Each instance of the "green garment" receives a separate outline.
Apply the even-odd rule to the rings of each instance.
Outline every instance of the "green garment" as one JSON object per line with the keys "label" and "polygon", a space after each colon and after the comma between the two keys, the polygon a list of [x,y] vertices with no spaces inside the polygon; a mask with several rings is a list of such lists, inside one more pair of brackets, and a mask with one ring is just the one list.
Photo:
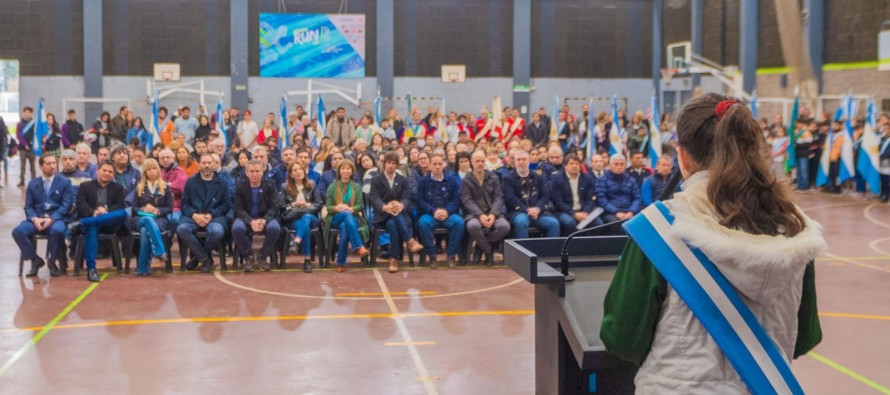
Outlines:
{"label": "green garment", "polygon": [[[651,348],[662,307],[668,295],[668,284],[639,247],[634,240],[629,240],[619,259],[619,263],[604,302],[604,315],[600,333],[600,337],[609,353],[638,366],[644,362]],[[798,330],[794,353],[794,359],[805,354],[816,346],[822,340],[822,332],[818,317],[814,262],[810,262],[806,267],[803,279],[801,302],[798,312]]]}
{"label": "green garment", "polygon": [[[355,195],[353,210],[353,215],[355,215],[358,225],[358,230],[364,244],[366,245],[370,239],[370,232],[368,224],[365,218],[364,207],[364,197],[362,189],[357,183],[350,181],[348,187]],[[337,212],[333,208],[340,203],[335,202],[336,188],[340,181],[336,179],[332,184],[328,186],[326,196],[326,202],[327,214],[324,220],[324,237],[326,245],[328,245],[332,219]]]}

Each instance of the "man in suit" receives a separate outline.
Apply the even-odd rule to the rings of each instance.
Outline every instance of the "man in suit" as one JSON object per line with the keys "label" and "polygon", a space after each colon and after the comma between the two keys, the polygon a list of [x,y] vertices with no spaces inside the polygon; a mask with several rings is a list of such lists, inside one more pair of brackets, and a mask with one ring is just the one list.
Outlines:
{"label": "man in suit", "polygon": [[423,247],[413,238],[408,225],[410,218],[409,212],[405,209],[410,206],[411,196],[409,192],[408,178],[396,173],[399,163],[399,156],[393,152],[385,154],[384,161],[384,171],[374,177],[371,181],[370,202],[374,210],[373,224],[385,223],[390,240],[389,249],[389,273],[398,273],[400,262],[403,258],[402,241],[406,240],[410,252],[419,252]]}
{"label": "man in suit", "polygon": [[[261,270],[268,271],[272,268],[268,258],[275,253],[275,249],[281,229],[278,219],[280,201],[275,186],[270,179],[263,177],[264,164],[255,158],[246,165],[246,175],[247,181],[236,185],[235,202],[235,219],[232,228],[232,236],[236,245],[236,249],[243,259],[243,271],[252,273],[258,266]],[[264,234],[264,242],[258,254],[252,254],[250,234]],[[217,174],[213,177],[221,177]]]}
{"label": "man in suit", "polygon": [[[567,235],[576,230],[579,223],[586,220],[596,206],[596,185],[590,176],[580,173],[580,158],[572,153],[565,158],[564,170],[552,177],[550,189],[552,198],[552,203],[557,213],[563,235]],[[597,218],[589,225],[597,225],[601,224],[601,219]]]}
{"label": "man in suit", "polygon": [[99,278],[96,272],[96,255],[99,233],[115,233],[124,228],[127,215],[125,207],[126,188],[114,181],[115,173],[115,165],[108,160],[99,164],[97,172],[97,179],[81,184],[78,190],[76,201],[77,213],[80,220],[80,225],[84,235],[84,248],[88,280],[92,282],[98,282]]}
{"label": "man in suit", "polygon": [[[202,262],[202,272],[211,273],[213,266],[212,257],[209,251],[215,250],[222,241],[228,222],[227,215],[232,207],[231,198],[228,187],[225,182],[213,169],[213,159],[211,155],[206,154],[201,157],[199,173],[189,178],[185,185],[182,197],[182,216],[176,229],[177,236],[181,243],[187,247],[197,259],[189,262],[188,270],[194,269],[197,262]],[[209,236],[202,244],[193,233],[200,230],[206,230]]]}
{"label": "man in suit", "polygon": [[63,220],[72,204],[74,196],[71,183],[67,178],[56,175],[56,158],[51,154],[43,154],[38,161],[43,176],[31,180],[26,190],[26,202],[24,207],[26,219],[12,231],[12,236],[19,247],[23,259],[31,260],[31,268],[26,276],[31,277],[36,276],[40,267],[44,266],[45,261],[36,254],[36,247],[30,239],[37,234],[49,234],[49,254],[46,260],[51,276],[56,277],[61,274],[55,263],[59,253],[64,253],[64,245],[67,226]]}

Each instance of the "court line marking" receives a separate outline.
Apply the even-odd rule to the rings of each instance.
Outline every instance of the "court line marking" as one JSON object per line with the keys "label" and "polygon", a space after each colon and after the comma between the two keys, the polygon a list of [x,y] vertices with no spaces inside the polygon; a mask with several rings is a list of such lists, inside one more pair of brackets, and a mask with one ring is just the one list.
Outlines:
{"label": "court line marking", "polygon": [[[246,286],[235,283],[223,277],[219,271],[215,271],[214,276],[221,282],[230,286],[243,290],[272,295],[296,298],[323,299],[356,300],[382,300],[386,296],[376,297],[346,297],[330,296],[308,295],[285,293],[265,290]],[[506,283],[491,287],[465,291],[432,295],[419,295],[392,297],[396,300],[437,298],[466,295],[487,292],[508,287],[525,281],[521,278]],[[377,268],[373,268],[375,276],[380,274]]]}
{"label": "court line marking", "polygon": [[806,354],[816,360],[870,387],[884,394],[890,395],[890,389],[879,384],[825,357],[812,351]]}
{"label": "court line marking", "polygon": [[[383,296],[384,294],[380,292],[355,292],[351,293],[347,292],[348,293],[337,293],[334,295],[340,297],[355,296]],[[439,294],[435,291],[423,291],[415,292],[399,291],[391,292],[390,295],[398,295],[402,296],[407,295],[434,295]]]}
{"label": "court line marking", "polygon": [[868,206],[863,209],[863,216],[870,222],[874,224],[885,228],[890,229],[890,225],[884,222],[879,220],[871,215],[871,209],[880,205],[881,204],[875,203]]}
{"label": "court line marking", "polygon": [[814,259],[818,262],[825,262],[834,261],[838,259],[836,258],[858,261],[872,261],[877,260],[890,261],[890,255],[886,255],[882,256],[860,256],[862,257],[851,256],[843,257],[837,256],[837,258],[829,257],[821,257]]}
{"label": "court line marking", "polygon": [[[216,322],[220,323],[237,322],[277,321],[300,320],[351,319],[373,319],[382,318],[389,319],[394,318],[393,313],[378,313],[374,314],[308,315],[269,316],[223,317],[203,317],[159,319],[133,320],[109,321],[56,325],[53,330],[116,326],[173,324],[188,323],[203,323]],[[502,311],[463,311],[441,312],[409,313],[400,314],[402,318],[446,317],[489,316],[524,315],[533,315],[535,310],[504,310]],[[39,331],[45,327],[24,327],[20,328],[0,330],[0,333],[13,333],[25,331]]]}
{"label": "court line marking", "polygon": [[885,254],[890,254],[886,251],[878,247],[878,244],[885,241],[890,240],[890,236],[886,238],[881,238],[873,240],[869,243],[869,248],[878,253]]}
{"label": "court line marking", "polygon": [[821,312],[817,314],[821,317],[849,318],[860,319],[875,320],[890,321],[890,316],[878,315],[868,315],[864,314],[844,313]]}
{"label": "court line marking", "polygon": [[879,271],[890,273],[890,269],[888,269],[861,262],[857,262],[853,260],[838,256],[830,253],[826,253],[826,256],[832,257],[834,260],[838,260],[842,261],[847,262],[854,265]]}
{"label": "court line marking", "polygon": [[95,289],[103,281],[107,278],[108,274],[106,273],[101,275],[100,282],[93,283],[88,287],[76,298],[70,303],[46,325],[14,354],[6,362],[0,369],[0,377],[12,367],[27,351],[35,345],[50,331],[55,327],[57,323],[65,317]]}
{"label": "court line marking", "polygon": [[390,295],[389,290],[382,277],[378,269],[374,268],[373,272],[379,286],[384,295],[387,304],[393,315],[397,327],[408,349],[419,375],[419,380],[421,377],[427,394],[434,395],[438,393],[435,387],[428,378],[433,378],[429,374],[422,360],[411,336],[397,307],[392,296]]}
{"label": "court line marking", "polygon": [[419,342],[408,343],[404,342],[387,342],[383,344],[386,346],[432,346],[436,345],[436,341],[421,341]]}
{"label": "court line marking", "polygon": [[860,201],[858,202],[848,203],[836,204],[817,206],[807,208],[801,207],[801,210],[805,211],[809,210],[824,209],[830,208],[850,206],[866,204],[870,202],[866,201]]}

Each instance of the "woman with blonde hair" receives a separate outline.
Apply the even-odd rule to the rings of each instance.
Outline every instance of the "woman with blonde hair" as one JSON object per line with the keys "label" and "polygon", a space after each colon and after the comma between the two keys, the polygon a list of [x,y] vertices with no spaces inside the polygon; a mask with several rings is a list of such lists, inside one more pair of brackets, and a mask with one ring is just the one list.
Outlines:
{"label": "woman with blonde hair", "polygon": [[288,177],[281,194],[282,207],[280,209],[283,225],[295,230],[295,237],[292,241],[291,252],[295,251],[299,246],[304,262],[304,271],[308,273],[312,271],[312,264],[310,259],[311,247],[309,238],[311,230],[318,226],[318,214],[322,205],[320,196],[315,185],[307,176],[306,170],[300,162],[295,161],[288,166]]}
{"label": "woman with blonde hair", "polygon": [[161,233],[168,229],[168,223],[167,216],[172,213],[174,201],[172,192],[163,179],[158,162],[153,159],[146,159],[142,166],[142,177],[134,190],[127,199],[132,208],[132,217],[130,221],[130,229],[140,233],[140,248],[137,263],[137,276],[145,276],[151,273],[150,261],[152,256],[165,262],[168,254]]}
{"label": "woman with blonde hair", "polygon": [[354,181],[354,175],[356,171],[356,167],[354,163],[348,160],[343,160],[337,168],[336,180],[327,188],[326,199],[327,216],[325,220],[327,230],[326,235],[328,243],[330,242],[330,229],[339,229],[339,238],[338,251],[336,259],[337,272],[344,272],[349,245],[358,256],[363,257],[369,255],[370,251],[364,247],[363,240],[367,238],[362,236],[362,230],[367,236],[368,228],[367,223],[362,214],[364,207],[364,199],[361,186]]}

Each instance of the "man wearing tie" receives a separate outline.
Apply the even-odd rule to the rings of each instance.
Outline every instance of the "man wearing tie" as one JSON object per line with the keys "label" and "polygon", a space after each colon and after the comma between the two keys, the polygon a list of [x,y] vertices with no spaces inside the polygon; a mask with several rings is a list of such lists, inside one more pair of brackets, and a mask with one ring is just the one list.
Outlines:
{"label": "man wearing tie", "polygon": [[46,260],[51,276],[56,277],[61,274],[55,263],[60,251],[64,253],[63,248],[67,226],[63,220],[73,202],[74,196],[71,183],[68,179],[56,175],[56,158],[51,154],[44,154],[39,159],[39,165],[43,176],[31,180],[26,191],[26,203],[24,208],[27,218],[12,231],[12,235],[21,250],[22,258],[31,261],[31,268],[26,276],[31,277],[36,276],[40,267],[44,266],[45,261],[36,254],[36,247],[31,239],[37,234],[49,234],[49,254]]}

